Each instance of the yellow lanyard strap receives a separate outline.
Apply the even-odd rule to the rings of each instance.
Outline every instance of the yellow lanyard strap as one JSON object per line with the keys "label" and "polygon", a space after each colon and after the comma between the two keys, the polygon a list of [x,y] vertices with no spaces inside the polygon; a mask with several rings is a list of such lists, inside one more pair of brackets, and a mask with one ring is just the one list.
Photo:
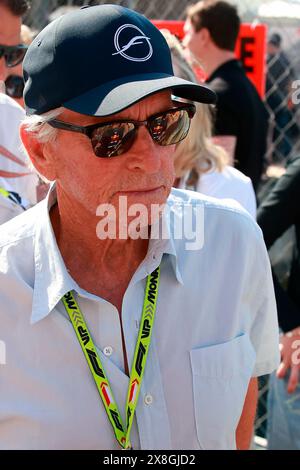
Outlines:
{"label": "yellow lanyard strap", "polygon": [[9,198],[9,192],[3,188],[0,187],[0,194],[5,197],[8,198]]}
{"label": "yellow lanyard strap", "polygon": [[0,195],[10,200],[21,207],[25,210],[25,209],[22,205],[22,200],[20,196],[16,193],[11,191],[8,191],[3,188],[0,187]]}
{"label": "yellow lanyard strap", "polygon": [[103,403],[109,420],[113,428],[117,440],[123,449],[131,449],[130,434],[143,378],[150,344],[156,309],[159,285],[160,281],[160,267],[159,267],[149,275],[147,279],[143,309],[141,322],[130,377],[127,396],[126,409],[126,430],[125,428],[115,400],[107,377],[87,326],[81,311],[72,292],[67,293],[62,299],[66,310],[69,316],[97,387],[99,393]]}

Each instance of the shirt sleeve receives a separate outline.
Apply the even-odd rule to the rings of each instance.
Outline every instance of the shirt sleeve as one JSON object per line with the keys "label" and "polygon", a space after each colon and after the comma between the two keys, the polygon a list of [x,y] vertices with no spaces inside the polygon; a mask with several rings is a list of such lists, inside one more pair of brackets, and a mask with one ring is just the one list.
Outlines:
{"label": "shirt sleeve", "polygon": [[251,180],[249,177],[249,181],[245,188],[245,201],[244,206],[251,216],[256,220],[256,213],[257,207],[255,194]]}
{"label": "shirt sleeve", "polygon": [[251,313],[252,318],[250,330],[250,338],[253,346],[256,352],[256,361],[253,373],[253,377],[269,374],[277,368],[280,360],[279,347],[279,332],[275,297],[270,262],[260,229],[257,233],[258,240],[255,247],[253,246],[252,271],[250,275],[249,283],[250,287],[249,294],[252,300],[250,304],[253,309]]}

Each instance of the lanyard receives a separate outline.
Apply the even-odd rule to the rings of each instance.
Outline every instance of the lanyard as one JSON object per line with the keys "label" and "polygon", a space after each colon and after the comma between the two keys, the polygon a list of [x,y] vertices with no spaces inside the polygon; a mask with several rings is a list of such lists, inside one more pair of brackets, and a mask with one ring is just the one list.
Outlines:
{"label": "lanyard", "polygon": [[130,437],[130,433],[137,404],[141,385],[143,378],[151,337],[156,309],[157,299],[160,280],[160,266],[148,276],[146,285],[142,316],[138,337],[135,349],[133,364],[130,377],[127,395],[126,410],[126,429],[124,426],[107,377],[87,326],[85,322],[84,318],[72,292],[67,293],[62,299],[90,369],[106,411],[109,420],[113,428],[117,440],[123,449],[131,449]]}
{"label": "lanyard", "polygon": [[11,191],[8,191],[3,188],[0,187],[0,195],[10,200],[21,207],[25,210],[25,209],[22,204],[22,200],[20,196],[15,192]]}

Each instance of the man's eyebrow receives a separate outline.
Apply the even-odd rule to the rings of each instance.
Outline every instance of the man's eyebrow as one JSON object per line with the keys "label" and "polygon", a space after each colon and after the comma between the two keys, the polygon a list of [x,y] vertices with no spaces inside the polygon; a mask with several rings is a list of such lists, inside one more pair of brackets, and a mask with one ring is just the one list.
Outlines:
{"label": "man's eyebrow", "polygon": [[[127,115],[125,116],[115,115],[111,115],[109,116],[103,117],[101,121],[96,121],[92,123],[82,124],[84,126],[99,124],[103,124],[112,122],[125,121],[144,121],[144,118],[143,120],[139,119],[136,119]],[[183,103],[175,103],[173,102],[166,106],[162,109],[154,111],[149,114],[145,120],[154,115],[160,114],[172,109],[180,104],[185,104]]]}
{"label": "man's eyebrow", "polygon": [[[119,114],[115,114],[106,116],[92,116],[84,115],[87,121],[80,124],[74,121],[74,116],[67,117],[61,116],[58,119],[75,125],[86,127],[98,124],[103,124],[118,121],[140,121],[140,119],[136,119],[127,115],[123,116]],[[181,102],[172,100],[168,105],[166,105],[161,109],[156,110],[152,112],[148,115],[146,119],[154,115],[156,115],[172,109],[177,106],[185,102]],[[87,120],[92,118],[96,120],[91,122]],[[101,121],[95,119],[101,119]],[[67,111],[69,109],[65,108]],[[124,112],[126,111],[128,110],[124,110]]]}

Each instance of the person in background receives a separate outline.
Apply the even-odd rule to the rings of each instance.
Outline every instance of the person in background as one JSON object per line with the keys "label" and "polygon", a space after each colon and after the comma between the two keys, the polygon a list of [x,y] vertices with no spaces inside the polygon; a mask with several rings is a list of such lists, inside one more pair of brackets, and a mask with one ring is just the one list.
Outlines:
{"label": "person in background", "polygon": [[296,78],[295,72],[292,66],[288,57],[282,48],[282,39],[281,35],[277,33],[273,33],[269,38],[267,47],[268,57],[268,74],[271,80],[273,85],[282,93],[282,99],[287,100],[291,91],[291,84]]}
{"label": "person in background", "polygon": [[[24,108],[23,92],[24,88],[24,82],[22,70],[22,62],[16,66],[11,68],[10,67],[10,72],[8,76],[5,81],[5,88],[6,94],[15,100],[18,104]],[[36,33],[30,29],[27,25],[22,24],[21,29],[21,41],[23,45],[29,46],[35,37]]]}
{"label": "person in background", "polygon": [[[22,69],[22,62],[16,66],[11,68],[9,76],[5,79],[5,91],[7,95],[13,99],[17,103],[24,108],[24,101],[23,97],[24,85],[24,81]],[[36,188],[36,202],[38,202],[45,198],[49,189],[49,183],[45,181],[38,174],[38,182]],[[37,34],[37,32],[32,30],[31,28],[26,25],[22,24],[21,29],[21,40],[23,45],[29,46]],[[23,200],[23,206],[16,208],[14,204],[13,213],[17,214],[22,208],[29,205]],[[8,220],[11,214],[9,211],[7,214],[2,213],[2,222]],[[6,204],[7,206],[7,201],[4,203],[2,200],[2,204]],[[13,198],[15,196],[11,195]]]}
{"label": "person in background", "polygon": [[10,68],[22,62],[27,48],[21,43],[20,36],[22,17],[29,9],[29,2],[26,0],[0,0],[0,16],[1,20],[0,25],[0,81],[5,81],[9,73]]}
{"label": "person in background", "polygon": [[258,211],[257,220],[262,230],[267,248],[271,247],[290,227],[295,226],[296,239],[287,290],[283,290],[275,277],[275,291],[277,304],[279,325],[283,333],[280,339],[281,363],[276,374],[272,374],[269,386],[268,413],[268,449],[300,450],[300,386],[299,381],[300,365],[300,237],[300,157],[296,157],[288,166],[286,172],[279,180],[271,192],[262,203]]}
{"label": "person in background", "polygon": [[294,109],[291,100],[292,82],[296,79],[296,75],[288,57],[282,48],[282,39],[281,35],[273,32],[268,41],[267,71],[266,88],[266,100],[270,113],[270,117],[274,125],[272,135],[272,139],[274,147],[272,157],[273,163],[278,163],[282,162],[291,155],[295,139],[299,137],[300,131],[295,119],[294,118]]}
{"label": "person in background", "polygon": [[232,142],[236,141],[234,156],[235,167],[251,178],[255,191],[257,188],[263,171],[267,140],[268,128],[268,116],[263,103],[256,89],[247,77],[242,65],[236,58],[235,49],[240,27],[240,20],[236,7],[226,2],[217,0],[203,0],[189,7],[187,11],[187,19],[185,23],[185,35],[183,44],[198,61],[200,61],[207,75],[207,82],[218,95],[217,109],[214,129],[214,133],[219,139],[220,144],[224,139],[225,145],[233,147]]}
{"label": "person in background", "polygon": [[[28,166],[29,162],[24,152],[21,151],[21,141],[19,135],[19,130],[20,124],[25,115],[24,110],[12,99],[3,93],[0,93],[0,187],[1,191],[0,198],[0,223],[4,222],[23,211],[25,207],[36,203],[36,187],[38,182],[38,178],[35,172],[31,171]],[[25,0],[0,0],[0,81],[4,83],[12,68],[22,62],[27,48],[21,42],[20,33],[21,29],[22,17],[28,10],[30,4]]]}
{"label": "person in background", "polygon": [[[256,200],[254,190],[250,178],[246,176],[238,170],[228,165],[228,156],[222,147],[215,145],[212,139],[212,130],[213,110],[209,105],[198,103],[196,113],[191,123],[191,127],[188,135],[186,139],[177,145],[174,158],[175,171],[177,179],[175,183],[176,187],[196,190],[206,195],[224,199],[233,199],[238,202],[255,218],[256,214]],[[174,70],[177,75],[182,78],[197,83],[196,77],[191,67],[185,57],[184,50],[178,39],[167,30],[162,31],[166,39],[171,51]]]}

